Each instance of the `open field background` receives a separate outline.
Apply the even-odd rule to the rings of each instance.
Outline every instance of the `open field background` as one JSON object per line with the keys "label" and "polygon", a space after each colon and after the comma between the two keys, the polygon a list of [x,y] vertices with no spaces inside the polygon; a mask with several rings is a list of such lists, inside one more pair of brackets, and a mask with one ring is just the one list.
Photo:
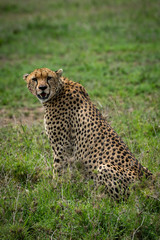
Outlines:
{"label": "open field background", "polygon": [[[68,239],[72,240],[87,239],[109,239],[160,239],[160,178],[158,174],[160,170],[160,145],[159,141],[160,133],[160,27],[160,13],[158,0],[114,0],[68,0],[64,1],[60,0],[31,0],[27,1],[13,0],[0,0],[0,7],[0,125],[0,187],[1,191],[0,218],[0,239]],[[138,186],[127,202],[115,203],[109,200],[100,190],[94,191],[91,181],[86,185],[80,171],[76,172],[56,181],[52,179],[52,169],[53,159],[49,144],[44,132],[43,123],[43,111],[39,102],[28,91],[22,78],[23,74],[41,67],[47,67],[53,70],[63,68],[64,75],[75,81],[80,82],[87,90],[92,99],[105,115],[110,123],[128,145],[139,161],[156,175],[154,183],[146,182]]]}

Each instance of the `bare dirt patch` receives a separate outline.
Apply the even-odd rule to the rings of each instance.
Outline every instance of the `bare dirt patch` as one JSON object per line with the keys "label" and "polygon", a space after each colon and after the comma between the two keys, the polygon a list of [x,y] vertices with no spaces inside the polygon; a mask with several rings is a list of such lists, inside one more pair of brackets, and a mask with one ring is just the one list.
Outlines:
{"label": "bare dirt patch", "polygon": [[42,120],[43,121],[44,110],[43,107],[33,108],[28,108],[24,107],[26,108],[22,108],[12,111],[14,110],[2,109],[0,111],[0,128],[5,127],[6,127],[9,125],[17,125],[21,124],[26,125],[33,125],[33,124]]}

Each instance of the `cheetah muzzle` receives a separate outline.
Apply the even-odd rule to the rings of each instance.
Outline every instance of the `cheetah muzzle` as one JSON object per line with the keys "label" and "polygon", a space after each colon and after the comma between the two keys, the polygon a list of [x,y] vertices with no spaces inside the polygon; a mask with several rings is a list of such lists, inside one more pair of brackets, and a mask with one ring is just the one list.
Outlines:
{"label": "cheetah muzzle", "polygon": [[40,94],[37,94],[38,98],[43,101],[48,99],[50,94],[46,94],[44,91]]}
{"label": "cheetah muzzle", "polygon": [[68,78],[62,77],[62,68],[57,71],[53,71],[47,68],[35,69],[31,74],[25,74],[23,78],[27,81],[27,86],[30,92],[40,100],[45,110],[45,127],[54,155],[54,173],[61,175],[69,164],[69,159],[73,159],[73,162],[80,161],[84,168],[84,174],[94,180],[96,184],[105,186],[105,190],[109,196],[117,200],[127,197],[129,194],[129,185],[145,176],[147,178],[152,176],[151,172],[137,161],[126,145],[108,123],[97,108],[91,101],[84,87],[78,83],[69,80]]}

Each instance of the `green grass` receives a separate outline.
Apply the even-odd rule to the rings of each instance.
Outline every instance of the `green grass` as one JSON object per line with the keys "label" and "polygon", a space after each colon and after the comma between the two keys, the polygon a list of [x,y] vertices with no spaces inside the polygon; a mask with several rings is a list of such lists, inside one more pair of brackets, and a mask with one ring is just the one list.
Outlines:
{"label": "green grass", "polygon": [[[0,0],[0,19],[1,23],[0,32],[0,109],[2,124],[6,117],[10,124],[6,127],[1,124],[0,135],[0,186],[1,190],[0,219],[0,239],[87,239],[126,239],[160,239],[160,180],[159,176],[160,168],[159,156],[160,118],[160,51],[159,4],[158,0],[135,0],[97,1],[93,0],[41,1],[22,1]],[[44,132],[43,121],[35,120],[35,125],[28,125],[21,124],[14,126],[10,122],[15,122],[15,118],[21,120],[22,114],[27,118],[30,113],[30,109],[37,115],[36,111],[40,104],[37,99],[29,93],[22,78],[23,74],[41,67],[47,67],[53,70],[63,67],[64,75],[75,81],[79,82],[86,88],[92,99],[107,117],[110,123],[123,139],[140,162],[151,170],[155,176],[154,183],[148,181],[138,185],[127,202],[116,203],[110,200],[100,189],[94,190],[92,182],[86,183],[80,170],[56,180],[52,179],[53,157],[49,144]]]}

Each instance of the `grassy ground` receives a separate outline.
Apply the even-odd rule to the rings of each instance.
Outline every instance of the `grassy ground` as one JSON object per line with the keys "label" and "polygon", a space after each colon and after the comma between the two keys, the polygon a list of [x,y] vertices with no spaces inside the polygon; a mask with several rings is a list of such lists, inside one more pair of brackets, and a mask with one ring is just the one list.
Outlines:
{"label": "grassy ground", "polygon": [[[157,173],[160,171],[159,150],[160,127],[159,123],[160,115],[159,109],[160,103],[160,46],[159,9],[158,0],[130,0],[106,0],[80,0],[35,1],[1,0],[0,5],[0,19],[1,23],[0,32],[0,110],[1,118],[0,141],[0,178],[1,198],[0,210],[1,220],[0,233],[1,239],[92,239],[160,239],[160,181]],[[132,151],[142,164],[150,169],[156,177],[154,183],[145,182],[138,186],[127,202],[117,203],[112,202],[99,190],[95,191],[92,186],[92,182],[85,184],[83,177],[79,171],[75,172],[72,177],[70,173],[63,179],[52,180],[52,169],[53,159],[49,144],[44,132],[42,114],[39,110],[40,104],[28,91],[22,78],[23,74],[40,67],[46,67],[56,70],[61,67],[67,77],[84,85],[92,99],[107,117],[109,122],[122,137]],[[28,119],[29,124],[27,126],[22,119]],[[16,121],[20,124],[13,126]],[[3,124],[6,119],[7,125]]]}

